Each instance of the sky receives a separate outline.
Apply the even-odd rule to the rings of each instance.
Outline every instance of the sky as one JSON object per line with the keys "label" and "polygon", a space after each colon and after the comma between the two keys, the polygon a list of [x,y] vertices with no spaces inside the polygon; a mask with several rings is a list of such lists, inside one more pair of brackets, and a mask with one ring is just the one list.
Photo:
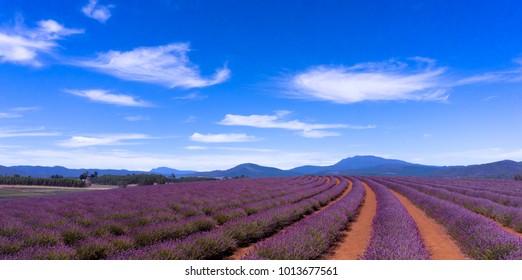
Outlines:
{"label": "sky", "polygon": [[287,169],[303,165],[330,165],[344,158],[357,155],[373,155],[431,165],[463,165],[484,163],[507,159],[522,161],[522,3],[518,1],[310,1],[171,0],[133,1],[103,0],[40,1],[0,0],[0,166],[32,165],[143,170],[164,166],[184,170],[203,170],[225,169],[247,162]]}

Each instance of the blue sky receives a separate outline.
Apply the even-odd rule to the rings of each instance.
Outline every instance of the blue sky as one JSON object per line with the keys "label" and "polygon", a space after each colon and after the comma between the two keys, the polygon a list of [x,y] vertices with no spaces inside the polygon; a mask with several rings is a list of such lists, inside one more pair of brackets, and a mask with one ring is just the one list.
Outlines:
{"label": "blue sky", "polygon": [[306,164],[327,165],[349,156],[368,154],[434,165],[476,164],[505,159],[522,160],[521,104],[522,68],[522,4],[518,1],[219,1],[121,1],[113,0],[35,1],[0,1],[0,165],[32,165],[147,170],[159,166],[195,170],[226,169],[246,161],[287,169]]}

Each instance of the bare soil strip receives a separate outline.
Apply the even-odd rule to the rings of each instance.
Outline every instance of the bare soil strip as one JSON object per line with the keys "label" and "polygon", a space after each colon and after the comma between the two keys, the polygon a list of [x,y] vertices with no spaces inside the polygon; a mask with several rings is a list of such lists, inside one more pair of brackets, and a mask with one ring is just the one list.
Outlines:
{"label": "bare soil strip", "polygon": [[431,259],[436,260],[460,260],[469,259],[462,252],[455,242],[446,232],[443,226],[442,226],[433,219],[427,216],[427,214],[422,210],[409,201],[406,197],[392,190],[390,190],[399,200],[409,213],[416,223],[423,239],[426,247],[431,254]]}
{"label": "bare soil strip", "polygon": [[331,253],[327,255],[324,259],[331,260],[357,260],[365,251],[370,238],[371,227],[373,219],[376,213],[376,205],[377,207],[376,197],[373,191],[369,188],[367,184],[363,182],[363,185],[366,191],[365,197],[355,221],[351,222],[349,226],[350,226],[344,234],[344,237],[339,244],[334,247]]}
{"label": "bare soil strip", "polygon": [[[305,215],[301,220],[317,214],[323,211],[333,204],[341,199],[349,193],[352,189],[353,185],[352,181],[348,180],[349,184],[347,188],[340,196],[335,199],[331,201],[326,205],[320,208],[312,213],[308,215]],[[225,259],[229,260],[238,260],[242,257],[248,254],[254,247],[257,243],[258,242],[250,244],[246,247],[239,248],[230,256]],[[282,229],[282,230],[278,232],[273,235],[272,236],[283,233],[286,229]],[[336,178],[336,185],[340,184],[340,180]],[[263,240],[258,241],[259,242]]]}

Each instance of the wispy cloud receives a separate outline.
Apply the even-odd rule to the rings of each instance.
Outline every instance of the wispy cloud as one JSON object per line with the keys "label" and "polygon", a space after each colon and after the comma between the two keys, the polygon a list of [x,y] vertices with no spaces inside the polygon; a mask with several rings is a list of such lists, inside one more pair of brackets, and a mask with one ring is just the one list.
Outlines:
{"label": "wispy cloud", "polygon": [[190,93],[186,95],[173,97],[173,99],[184,100],[202,100],[207,98],[208,96],[198,94],[200,93]]}
{"label": "wispy cloud", "polygon": [[83,97],[95,102],[104,103],[123,106],[142,107],[148,107],[153,105],[145,101],[139,100],[132,96],[123,94],[114,94],[107,90],[99,89],[90,89],[88,90],[63,90],[66,92],[78,96]]}
{"label": "wispy cloud", "polygon": [[116,135],[94,136],[95,137],[87,136],[73,136],[68,140],[57,143],[59,146],[73,148],[95,146],[118,145],[130,144],[124,141],[149,139],[152,137],[142,134],[122,134],[120,135]]}
{"label": "wispy cloud", "polygon": [[191,135],[190,138],[193,141],[197,142],[216,143],[222,143],[243,142],[250,142],[259,140],[255,137],[242,133],[220,134],[202,134],[196,132]]}
{"label": "wispy cloud", "polygon": [[343,104],[367,101],[402,101],[406,100],[421,101],[444,101],[448,99],[448,94],[441,80],[446,69],[434,66],[435,61],[427,58],[415,57],[411,59],[417,63],[418,67],[410,67],[406,63],[393,60],[381,63],[363,63],[348,67],[315,66],[306,71],[294,75],[284,81],[283,85],[287,93],[292,97],[315,100],[323,100]]}
{"label": "wispy cloud", "polygon": [[510,69],[499,71],[495,71],[483,73],[462,78],[455,81],[452,85],[455,86],[461,86],[466,85],[486,83],[509,82],[518,82],[522,81],[522,58],[516,58],[512,60],[517,66]]}
{"label": "wispy cloud", "polygon": [[328,131],[318,130],[306,130],[304,131],[298,132],[298,136],[299,135],[306,138],[320,138],[336,136],[340,136],[341,134],[337,132]]}
{"label": "wispy cloud", "polygon": [[188,43],[174,43],[174,44],[152,47],[142,47],[126,52],[114,51],[98,54],[97,58],[93,60],[81,61],[76,62],[78,65],[89,68],[126,80],[137,81],[162,85],[172,88],[178,87],[183,88],[197,88],[206,87],[221,83],[230,78],[230,71],[225,65],[222,69],[217,69],[214,75],[208,78],[202,77],[197,66],[191,63],[187,55],[190,50]]}
{"label": "wispy cloud", "polygon": [[81,29],[73,29],[67,28],[52,19],[38,21],[36,28],[26,28],[23,24],[23,20],[19,19],[14,27],[0,30],[0,62],[5,62],[29,65],[37,67],[43,65],[38,59],[38,55],[42,53],[48,53],[58,46],[57,41],[62,39],[67,36],[75,34],[79,34],[85,32]]}
{"label": "wispy cloud", "polygon": [[26,128],[0,128],[0,138],[24,137],[43,137],[58,136],[62,134],[55,132],[50,132],[46,131],[46,128],[42,126],[38,127]]}
{"label": "wispy cloud", "polygon": [[230,151],[202,153],[170,153],[166,152],[158,153],[148,153],[132,151],[127,151],[120,149],[100,149],[80,148],[62,149],[28,148],[21,147],[14,149],[0,150],[0,156],[3,165],[22,165],[27,164],[49,166],[59,165],[71,168],[108,168],[138,170],[148,170],[160,166],[167,166],[179,169],[196,170],[204,170],[227,169],[245,162],[254,162],[261,165],[270,166],[287,169],[303,165],[332,165],[340,159],[338,153],[327,153],[319,151],[311,152],[279,151],[271,153],[261,152],[262,153],[240,151],[234,152]]}
{"label": "wispy cloud", "polygon": [[290,112],[286,111],[280,111],[273,115],[241,115],[227,114],[224,119],[217,124],[232,126],[244,126],[262,128],[273,128],[290,130],[294,131],[298,131],[298,135],[309,138],[321,138],[331,136],[339,136],[339,133],[329,131],[325,131],[325,129],[343,128],[362,129],[369,129],[377,127],[373,125],[363,126],[352,126],[344,124],[325,124],[305,123],[298,120],[291,120],[287,121],[283,120]]}
{"label": "wispy cloud", "polygon": [[182,122],[187,123],[193,123],[197,122],[198,118],[199,117],[194,116],[190,115],[192,116],[189,116]]}
{"label": "wispy cloud", "polygon": [[485,98],[482,99],[483,102],[488,102],[494,99],[498,98],[498,95],[492,95],[494,96],[489,96]]}
{"label": "wispy cloud", "polygon": [[150,119],[150,117],[148,116],[136,115],[132,115],[134,116],[127,116],[126,115],[125,120],[133,122],[142,121],[149,121]]}
{"label": "wispy cloud", "polygon": [[0,119],[17,118],[19,118],[23,116],[20,114],[8,112],[0,112]]}
{"label": "wispy cloud", "polygon": [[187,146],[183,149],[190,150],[217,150],[236,151],[257,152],[276,152],[279,150],[271,149],[254,148],[246,147],[218,147],[198,146]]}
{"label": "wispy cloud", "polygon": [[21,112],[31,111],[35,111],[40,109],[40,107],[36,106],[32,106],[30,107],[17,107],[9,109],[12,111]]}
{"label": "wispy cloud", "polygon": [[211,148],[203,146],[198,146],[190,145],[192,146],[187,146],[183,149],[190,150],[207,150]]}
{"label": "wispy cloud", "polygon": [[92,18],[102,23],[104,23],[111,17],[111,13],[109,9],[113,7],[112,5],[102,5],[98,4],[98,0],[89,0],[89,1],[86,6],[83,7],[81,11],[86,16],[90,18]]}

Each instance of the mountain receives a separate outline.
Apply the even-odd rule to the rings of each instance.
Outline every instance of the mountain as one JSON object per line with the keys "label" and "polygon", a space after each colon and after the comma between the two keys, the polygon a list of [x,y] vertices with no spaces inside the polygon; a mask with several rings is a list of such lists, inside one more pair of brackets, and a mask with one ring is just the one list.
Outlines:
{"label": "mountain", "polygon": [[16,172],[16,170],[14,170],[9,167],[4,166],[0,166],[0,176],[12,176],[17,174],[22,175],[22,174]]}
{"label": "mountain", "polygon": [[515,175],[522,174],[522,162],[517,162],[509,160],[500,161],[491,163],[475,165],[463,166],[456,166],[444,168],[432,174],[432,176],[436,177],[459,178],[473,178],[496,179],[513,179]]}
{"label": "mountain", "polygon": [[200,172],[189,174],[189,176],[212,177],[237,177],[243,175],[252,178],[272,177],[276,177],[297,176],[302,174],[289,171],[282,170],[277,168],[261,166],[256,164],[250,163],[244,163],[227,170],[218,170],[206,172]]}
{"label": "mountain", "polygon": [[395,159],[388,159],[372,156],[354,156],[340,161],[330,166],[314,166],[310,165],[297,167],[289,170],[282,170],[277,168],[262,166],[251,163],[242,164],[226,170],[217,170],[205,172],[200,172],[181,170],[165,167],[154,168],[148,172],[140,171],[105,169],[70,169],[60,166],[49,167],[41,166],[0,166],[0,175],[9,176],[16,175],[38,177],[49,177],[57,174],[66,177],[78,177],[87,170],[91,174],[96,171],[100,176],[108,174],[115,175],[140,174],[161,174],[166,176],[174,174],[178,177],[198,176],[203,177],[237,177],[242,175],[253,178],[297,176],[306,174],[319,175],[364,175],[387,176],[412,176],[435,177],[462,178],[507,179],[511,179],[517,174],[522,174],[522,163],[508,160],[484,164],[465,166],[430,166],[411,163]]}
{"label": "mountain", "polygon": [[158,174],[165,175],[167,176],[173,174],[177,176],[190,174],[197,173],[197,171],[179,170],[171,168],[165,167],[160,167],[149,170],[149,173],[153,173]]}
{"label": "mountain", "polygon": [[332,174],[367,175],[403,175],[401,176],[427,175],[432,173],[438,169],[438,167],[420,165],[394,159],[389,159],[373,156],[356,156],[344,159],[331,166],[305,166],[299,167],[289,170],[290,171],[305,174]]}

